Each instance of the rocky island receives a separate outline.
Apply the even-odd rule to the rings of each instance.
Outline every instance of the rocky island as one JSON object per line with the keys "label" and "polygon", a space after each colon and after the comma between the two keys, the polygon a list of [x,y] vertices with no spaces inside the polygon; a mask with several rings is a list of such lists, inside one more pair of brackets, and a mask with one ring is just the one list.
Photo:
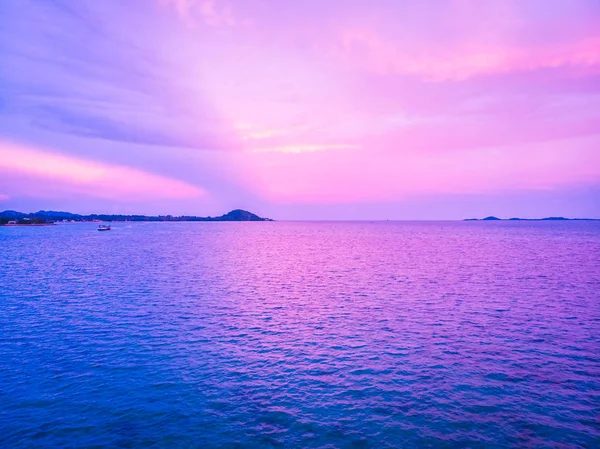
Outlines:
{"label": "rocky island", "polygon": [[462,220],[464,221],[583,221],[581,220],[595,221],[599,219],[587,218],[574,218],[556,217],[534,218],[517,218],[515,217],[507,219],[500,218],[493,216],[489,216],[481,219],[475,218],[470,218]]}

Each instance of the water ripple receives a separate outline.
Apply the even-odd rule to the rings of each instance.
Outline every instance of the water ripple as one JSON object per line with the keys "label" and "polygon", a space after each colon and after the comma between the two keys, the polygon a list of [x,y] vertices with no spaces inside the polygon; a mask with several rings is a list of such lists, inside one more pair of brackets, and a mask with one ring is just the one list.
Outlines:
{"label": "water ripple", "polygon": [[111,233],[95,233],[93,225],[80,224],[40,228],[0,228],[0,359],[0,447],[293,447],[312,448],[465,447],[600,447],[600,224],[579,222],[553,223],[388,223],[145,223],[115,226]]}

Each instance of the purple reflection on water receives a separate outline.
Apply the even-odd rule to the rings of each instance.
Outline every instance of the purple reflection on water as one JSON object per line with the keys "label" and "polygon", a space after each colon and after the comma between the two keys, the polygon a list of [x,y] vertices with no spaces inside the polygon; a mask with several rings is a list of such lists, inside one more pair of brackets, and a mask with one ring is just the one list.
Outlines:
{"label": "purple reflection on water", "polygon": [[384,223],[191,223],[119,224],[106,236],[85,225],[0,230],[0,246],[12,261],[0,267],[2,283],[0,385],[0,429],[11,446],[61,446],[76,441],[82,445],[167,446],[313,447],[532,446],[593,446],[599,439],[600,387],[600,222],[539,223]]}

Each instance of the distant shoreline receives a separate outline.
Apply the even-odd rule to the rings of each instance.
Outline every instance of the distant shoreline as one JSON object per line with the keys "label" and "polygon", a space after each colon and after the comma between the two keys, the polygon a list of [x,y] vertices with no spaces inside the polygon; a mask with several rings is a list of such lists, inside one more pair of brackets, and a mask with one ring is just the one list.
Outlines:
{"label": "distant shoreline", "polygon": [[30,213],[26,213],[10,210],[0,212],[0,225],[9,226],[28,226],[52,224],[58,222],[113,222],[117,221],[122,222],[201,222],[232,221],[236,222],[245,221],[274,221],[269,218],[264,218],[247,211],[239,209],[235,209],[223,215],[215,217],[183,216],[162,215],[156,216],[136,215],[114,214],[91,214],[85,215],[56,211],[41,211]]}
{"label": "distant shoreline", "polygon": [[481,219],[475,218],[467,218],[462,221],[600,221],[600,219],[596,218],[576,218],[556,217],[534,218],[520,218],[516,217],[510,218],[500,218],[493,216],[489,216]]}
{"label": "distant shoreline", "polygon": [[49,222],[47,223],[0,223],[0,226],[7,227],[30,227],[35,226],[33,227],[46,226],[53,226],[56,224],[53,222]]}

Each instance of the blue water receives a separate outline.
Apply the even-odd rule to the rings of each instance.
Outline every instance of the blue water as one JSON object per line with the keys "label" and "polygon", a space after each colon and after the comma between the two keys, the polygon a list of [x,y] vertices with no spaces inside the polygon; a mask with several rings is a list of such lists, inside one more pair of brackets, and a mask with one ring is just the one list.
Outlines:
{"label": "blue water", "polygon": [[93,223],[0,229],[0,447],[242,448],[531,447],[600,447],[600,222],[332,223],[117,223],[111,232],[97,232]]}

